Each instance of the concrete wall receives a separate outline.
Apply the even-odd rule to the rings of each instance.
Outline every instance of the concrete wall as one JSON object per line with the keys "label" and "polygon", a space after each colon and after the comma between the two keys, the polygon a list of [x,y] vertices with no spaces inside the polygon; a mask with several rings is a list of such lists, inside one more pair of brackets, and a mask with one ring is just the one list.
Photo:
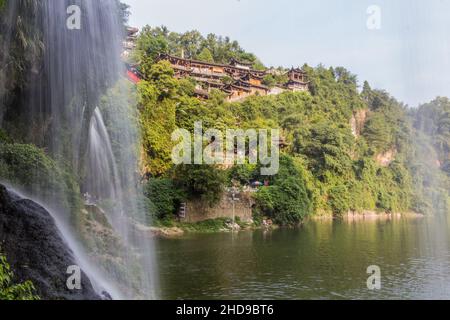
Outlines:
{"label": "concrete wall", "polygon": [[[187,203],[186,212],[186,218],[182,219],[181,221],[190,223],[219,218],[228,218],[232,219],[233,215],[233,204],[231,200],[231,194],[226,191],[220,202],[216,206],[212,208],[206,203],[199,201],[191,201]],[[252,219],[252,207],[254,203],[252,196],[252,192],[243,192],[236,197],[240,200],[235,202],[235,216],[240,218],[241,221],[246,222],[250,222]]]}

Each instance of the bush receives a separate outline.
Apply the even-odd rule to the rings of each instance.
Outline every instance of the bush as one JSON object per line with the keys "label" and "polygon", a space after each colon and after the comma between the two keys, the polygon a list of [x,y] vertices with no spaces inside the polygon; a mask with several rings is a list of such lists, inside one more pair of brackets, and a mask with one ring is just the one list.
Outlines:
{"label": "bush", "polygon": [[40,149],[32,145],[18,144],[0,144],[0,178],[20,188],[24,191],[45,201],[49,199],[62,208],[71,211],[78,208],[80,204],[80,195],[79,188],[74,178],[67,172],[63,170],[50,158]]}
{"label": "bush", "polygon": [[254,214],[257,217],[266,216],[274,220],[275,223],[282,225],[295,225],[299,223],[310,213],[312,206],[311,200],[305,186],[301,184],[294,178],[290,178],[278,186],[264,187],[255,195],[256,204]]}
{"label": "bush", "polygon": [[178,165],[175,170],[175,180],[176,186],[184,190],[187,195],[190,199],[199,199],[208,203],[212,207],[221,200],[224,189],[226,172],[212,165]]}
{"label": "bush", "polygon": [[253,212],[255,217],[257,217],[256,221],[257,220],[261,220],[260,217],[265,216],[274,217],[275,204],[276,200],[274,196],[276,192],[276,187],[272,186],[270,187],[266,187],[262,188],[257,192],[255,196],[255,200],[256,204]]}
{"label": "bush", "polygon": [[178,207],[184,197],[182,191],[176,188],[172,180],[168,179],[160,178],[151,178],[147,183],[144,188],[144,194],[149,200],[151,204],[151,209],[152,213],[156,218],[161,220],[171,216],[171,215],[175,214]]}
{"label": "bush", "polygon": [[6,257],[0,254],[0,300],[37,300],[40,298],[34,294],[35,289],[31,281],[27,281],[21,284],[13,284],[12,280],[14,276],[13,272],[10,269],[10,267],[6,260]]}
{"label": "bush", "polygon": [[251,181],[255,177],[257,172],[256,170],[256,166],[251,164],[246,164],[244,165],[237,165],[232,167],[228,172],[228,180],[231,181],[235,180],[234,181],[238,182],[243,186],[249,185]]}
{"label": "bush", "polygon": [[274,176],[271,180],[274,185],[261,188],[255,197],[256,204],[254,210],[254,216],[258,218],[262,216],[267,216],[274,220],[275,223],[282,225],[295,225],[302,221],[302,219],[312,211],[312,196],[311,192],[307,186],[308,184],[302,172],[292,157],[284,155],[280,159],[280,170],[278,175]]}
{"label": "bush", "polygon": [[277,189],[275,193],[276,198],[275,215],[274,214],[275,222],[284,225],[294,225],[299,223],[304,217],[310,213],[311,207],[311,199],[304,183],[300,179],[300,181],[293,177],[291,177],[284,181]]}
{"label": "bush", "polygon": [[328,196],[329,196],[329,204],[334,215],[336,216],[340,216],[349,211],[350,207],[350,197],[348,189],[345,185],[340,185],[334,187],[330,189]]}
{"label": "bush", "polygon": [[0,128],[0,143],[11,143],[13,142],[11,138],[9,136],[4,130]]}

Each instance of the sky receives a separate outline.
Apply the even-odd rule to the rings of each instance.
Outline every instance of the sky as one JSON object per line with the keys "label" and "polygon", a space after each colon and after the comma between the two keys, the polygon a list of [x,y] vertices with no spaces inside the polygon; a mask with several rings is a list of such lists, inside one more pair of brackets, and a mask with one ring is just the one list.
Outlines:
{"label": "sky", "polygon": [[229,37],[233,40],[237,40],[245,50],[254,53],[267,66],[301,66],[305,63],[314,66],[321,64],[327,66],[342,66],[356,74],[361,86],[366,79],[373,88],[386,90],[399,100],[413,107],[431,100],[438,96],[450,96],[450,1],[443,0],[264,0],[121,0],[131,5],[130,25],[140,27],[147,25],[154,26],[166,25],[171,31],[182,32],[195,29],[206,35],[210,33]]}

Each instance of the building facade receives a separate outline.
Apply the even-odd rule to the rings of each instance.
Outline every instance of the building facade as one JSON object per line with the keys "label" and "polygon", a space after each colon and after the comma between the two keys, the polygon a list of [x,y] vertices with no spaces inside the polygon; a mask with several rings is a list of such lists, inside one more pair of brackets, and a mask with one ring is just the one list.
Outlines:
{"label": "building facade", "polygon": [[181,58],[167,54],[160,54],[158,61],[164,60],[169,62],[174,69],[176,78],[182,78],[189,77],[197,82],[195,94],[202,99],[207,99],[211,90],[217,89],[225,93],[228,101],[238,101],[254,95],[259,95],[263,96],[277,94],[287,90],[292,91],[308,91],[308,85],[306,73],[299,68],[295,69],[293,68],[287,73],[289,80],[285,85],[277,87],[275,91],[263,84],[263,79],[268,73],[264,71],[252,69],[252,64],[232,59],[229,64],[220,64]]}

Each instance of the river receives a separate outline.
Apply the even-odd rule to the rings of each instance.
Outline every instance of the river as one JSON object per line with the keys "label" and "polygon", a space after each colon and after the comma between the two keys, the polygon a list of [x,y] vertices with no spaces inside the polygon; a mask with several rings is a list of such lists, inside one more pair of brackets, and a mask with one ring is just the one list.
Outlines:
{"label": "river", "polygon": [[[395,220],[353,221],[309,221],[297,229],[279,229],[271,231],[246,231],[238,233],[191,234],[179,239],[161,239],[157,241],[157,259],[160,265],[161,298],[166,299],[450,299],[450,248],[449,225],[445,219],[431,218],[404,218]],[[381,290],[371,290],[367,289],[367,268],[372,265],[379,266],[381,271]]]}

